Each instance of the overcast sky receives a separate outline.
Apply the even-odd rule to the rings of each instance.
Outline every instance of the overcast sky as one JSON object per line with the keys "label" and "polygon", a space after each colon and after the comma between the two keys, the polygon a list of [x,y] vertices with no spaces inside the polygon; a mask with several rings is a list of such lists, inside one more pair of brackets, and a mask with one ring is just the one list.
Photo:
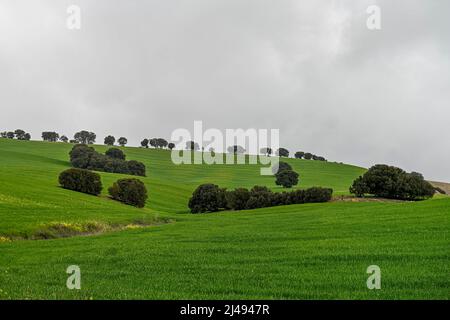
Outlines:
{"label": "overcast sky", "polygon": [[[95,131],[101,144],[106,134],[127,137],[131,145],[138,145],[141,138],[162,137],[169,138],[175,128],[193,129],[193,120],[202,120],[206,128],[280,128],[281,144],[292,151],[301,150],[322,155],[329,159],[368,167],[377,163],[386,163],[421,172],[429,179],[450,181],[450,142],[448,134],[450,123],[450,1],[400,0],[372,1],[358,0],[326,1],[308,0],[162,0],[154,1],[132,0],[32,0],[0,0],[0,131],[21,128],[31,133],[33,139],[39,139],[41,131],[54,130],[71,138],[74,132],[84,129]],[[70,30],[66,27],[67,7],[72,4],[81,7],[81,30]],[[381,30],[370,30],[366,27],[367,7],[374,4],[381,8]]]}

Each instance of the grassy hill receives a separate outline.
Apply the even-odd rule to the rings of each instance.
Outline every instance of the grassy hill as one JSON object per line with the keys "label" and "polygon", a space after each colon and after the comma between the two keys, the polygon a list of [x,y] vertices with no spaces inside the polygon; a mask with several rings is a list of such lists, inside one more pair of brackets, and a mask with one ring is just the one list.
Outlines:
{"label": "grassy hill", "polygon": [[[274,177],[260,176],[258,165],[172,165],[168,151],[133,148],[123,148],[128,158],[146,163],[148,176],[142,179],[148,187],[150,197],[145,208],[138,209],[112,201],[105,194],[95,197],[62,189],[57,184],[58,173],[69,167],[68,155],[71,145],[59,143],[29,142],[0,139],[0,237],[29,236],[54,223],[78,224],[99,223],[111,225],[130,225],[127,229],[90,236],[48,240],[0,241],[0,298],[94,298],[197,298],[201,299],[240,298],[449,298],[449,230],[450,198],[446,197],[417,203],[354,203],[338,202],[287,206],[245,211],[197,215],[188,214],[187,202],[192,192],[200,183],[212,182],[228,188],[266,185],[275,190],[281,190],[274,183]],[[289,163],[300,173],[300,188],[315,186],[333,187],[335,194],[347,194],[349,184],[365,169],[342,164],[290,159]],[[82,275],[82,290],[72,291],[66,288],[66,267],[72,264],[80,265]],[[366,267],[372,264],[379,265],[382,271],[382,289],[374,291],[366,289]],[[101,173],[105,189],[123,175]],[[140,223],[153,224],[145,228],[133,228]],[[95,146],[98,151],[106,151],[105,146]]]}
{"label": "grassy hill", "polygon": [[[82,220],[99,220],[112,222],[129,221],[136,219],[148,218],[156,214],[170,216],[176,213],[188,213],[187,202],[193,191],[199,184],[212,182],[228,188],[243,187],[250,188],[255,185],[266,185],[275,190],[282,190],[274,182],[274,177],[259,175],[260,165],[174,165],[171,160],[169,151],[137,148],[123,148],[128,158],[143,162],[147,168],[147,177],[141,177],[150,192],[146,209],[141,210],[120,204],[107,198],[107,188],[122,175],[101,172],[104,189],[102,199],[63,189],[58,187],[58,176],[60,172],[70,167],[68,152],[73,148],[70,144],[0,139],[0,156],[2,163],[0,170],[0,177],[3,182],[0,187],[0,234],[7,234],[35,228],[37,223],[56,221],[78,222]],[[300,188],[315,186],[333,187],[335,194],[346,194],[353,179],[365,170],[358,167],[333,163],[292,159],[287,160],[301,175]],[[94,146],[99,152],[107,151],[107,146]]]}

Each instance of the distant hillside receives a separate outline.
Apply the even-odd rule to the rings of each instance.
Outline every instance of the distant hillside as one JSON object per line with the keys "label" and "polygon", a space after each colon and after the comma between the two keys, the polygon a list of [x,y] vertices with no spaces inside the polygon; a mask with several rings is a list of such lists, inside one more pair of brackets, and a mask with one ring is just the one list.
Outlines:
{"label": "distant hillside", "polygon": [[441,189],[446,192],[446,194],[450,195],[450,183],[439,182],[431,181],[429,182],[435,187],[437,187]]}

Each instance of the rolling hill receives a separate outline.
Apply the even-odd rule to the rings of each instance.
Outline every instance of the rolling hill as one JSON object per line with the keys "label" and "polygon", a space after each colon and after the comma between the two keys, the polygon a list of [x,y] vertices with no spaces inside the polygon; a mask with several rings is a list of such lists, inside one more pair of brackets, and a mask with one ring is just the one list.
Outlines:
{"label": "rolling hill", "polygon": [[[259,176],[259,165],[173,165],[168,151],[136,148],[123,148],[127,158],[144,162],[147,167],[147,177],[142,178],[149,191],[149,199],[144,209],[138,209],[110,200],[106,194],[106,188],[123,175],[100,172],[105,190],[101,197],[95,197],[59,188],[57,183],[58,173],[69,167],[68,156],[71,144],[0,139],[0,298],[106,299],[111,298],[173,299],[268,298],[308,299],[345,298],[375,299],[398,298],[449,298],[449,230],[450,198],[444,196],[418,203],[359,203],[337,202],[286,206],[244,211],[196,215],[188,214],[187,202],[193,190],[201,183],[211,182],[229,188],[265,185],[274,190],[281,190],[274,182],[274,177]],[[315,186],[332,187],[337,195],[347,195],[350,183],[366,169],[335,163],[289,159],[289,163],[300,173],[300,188]],[[14,240],[35,237],[57,225],[83,227],[93,225],[106,226],[102,233],[87,236],[40,240]],[[366,288],[366,267],[373,264],[379,265],[382,271],[382,290],[371,291]],[[79,265],[82,273],[82,291],[66,289],[66,267],[73,264]],[[108,147],[94,146],[103,153]]]}

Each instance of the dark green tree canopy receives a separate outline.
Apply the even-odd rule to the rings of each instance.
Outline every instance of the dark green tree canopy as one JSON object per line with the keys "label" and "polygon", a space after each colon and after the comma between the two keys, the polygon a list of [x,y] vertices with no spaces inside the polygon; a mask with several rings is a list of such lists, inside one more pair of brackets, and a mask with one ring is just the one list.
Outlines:
{"label": "dark green tree canopy", "polygon": [[20,129],[16,129],[14,132],[14,136],[19,140],[30,140],[31,136],[30,134],[25,132],[24,130]]}
{"label": "dark green tree canopy", "polygon": [[296,157],[294,158],[301,159],[304,157],[305,153],[301,151],[297,151],[294,156]]}
{"label": "dark green tree canopy", "polygon": [[91,144],[95,143],[96,138],[96,134],[95,133],[84,130],[81,131],[76,133],[75,132],[74,138],[78,143],[85,144]]}
{"label": "dark green tree canopy", "polygon": [[42,139],[45,141],[54,142],[58,141],[59,137],[59,134],[57,132],[51,131],[44,131],[46,132],[42,132]]}
{"label": "dark green tree canopy", "polygon": [[250,197],[250,193],[248,189],[244,188],[236,188],[235,190],[231,191],[227,191],[225,195],[227,203],[227,207],[230,209],[235,210],[244,210]]}
{"label": "dark green tree canopy", "polygon": [[150,146],[151,146],[155,148],[166,148],[168,145],[169,144],[167,140],[163,138],[151,138],[149,142]]}
{"label": "dark green tree canopy", "polygon": [[289,151],[285,148],[279,148],[277,151],[277,155],[281,157],[289,157]]}
{"label": "dark green tree canopy", "polygon": [[[110,148],[108,153],[109,155],[98,153],[94,148],[84,144],[76,144],[72,149],[70,153],[70,161],[74,167],[92,170],[126,174],[145,176],[146,172],[145,164],[134,160],[126,161],[125,156],[121,150],[116,148]],[[112,149],[120,150],[119,151],[111,150]]]}
{"label": "dark green tree canopy", "polygon": [[111,135],[108,135],[108,136],[104,138],[104,144],[106,145],[110,145],[110,146],[114,145],[115,141],[115,137]]}
{"label": "dark green tree canopy", "polygon": [[429,198],[433,196],[435,191],[434,187],[428,182],[424,178],[421,174],[414,172],[408,173],[401,169],[393,166],[379,164],[372,167],[362,176],[356,179],[350,188],[350,192],[358,196],[362,196],[365,194],[370,194],[379,197],[403,200],[420,200]]}
{"label": "dark green tree canopy", "polygon": [[290,188],[298,184],[298,180],[299,175],[295,171],[289,170],[282,170],[276,174],[276,179],[275,183],[284,187],[285,188]]}
{"label": "dark green tree canopy", "polygon": [[145,140],[144,138],[141,142],[141,146],[147,148],[148,148],[149,144],[149,140],[145,138]]}
{"label": "dark green tree canopy", "polygon": [[135,206],[141,208],[145,206],[145,203],[148,198],[147,190],[143,182],[137,179],[133,178],[129,178],[125,179],[119,179],[107,190],[113,199],[117,200],[126,204]]}
{"label": "dark green tree canopy", "polygon": [[95,195],[101,194],[102,186],[101,179],[99,174],[88,170],[76,168],[72,168],[64,171],[59,175],[59,183],[63,188],[85,193]]}
{"label": "dark green tree canopy", "polygon": [[276,175],[278,173],[284,170],[293,170],[291,165],[283,161],[279,161],[278,164],[279,165],[274,165],[272,168],[272,173]]}
{"label": "dark green tree canopy", "polygon": [[125,160],[126,158],[126,156],[123,151],[117,148],[109,148],[105,153],[105,155],[111,158],[116,159]]}
{"label": "dark green tree canopy", "polygon": [[158,138],[156,142],[157,146],[157,147],[162,148],[166,148],[168,144],[168,141],[162,138]]}
{"label": "dark green tree canopy", "polygon": [[120,137],[118,140],[118,142],[120,146],[124,146],[126,145],[128,141],[127,142],[127,138],[123,137]]}
{"label": "dark green tree canopy", "polygon": [[194,191],[192,196],[189,201],[188,205],[192,213],[216,212],[226,207],[225,190],[220,188],[214,184],[202,184]]}

